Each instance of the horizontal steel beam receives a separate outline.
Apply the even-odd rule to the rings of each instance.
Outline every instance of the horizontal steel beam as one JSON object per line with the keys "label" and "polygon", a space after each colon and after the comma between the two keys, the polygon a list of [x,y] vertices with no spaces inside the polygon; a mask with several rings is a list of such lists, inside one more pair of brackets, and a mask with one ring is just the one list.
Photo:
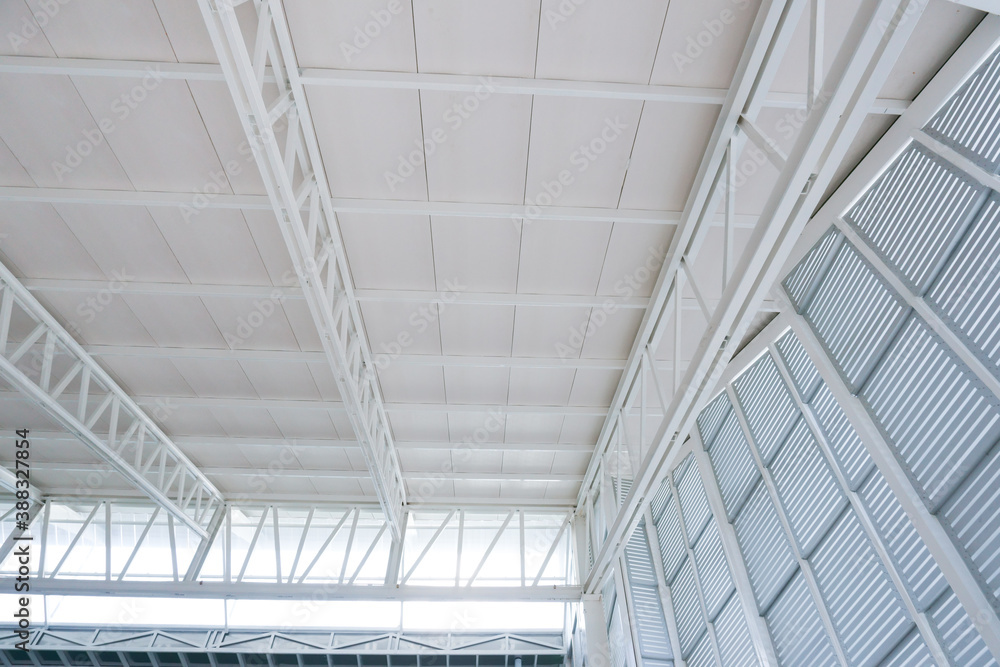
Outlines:
{"label": "horizontal steel beam", "polygon": [[478,586],[423,586],[419,585],[377,586],[325,584],[286,584],[249,582],[227,583],[208,581],[180,582],[107,582],[103,580],[43,579],[32,579],[32,593],[50,595],[78,595],[112,597],[147,597],[213,599],[233,598],[238,599],[330,600],[395,601],[531,601],[578,602],[581,598],[581,589],[577,586],[521,586],[500,587]]}
{"label": "horizontal steel beam", "polygon": [[[506,77],[482,77],[465,75],[341,70],[303,67],[299,75],[301,82],[307,86],[435,91],[473,93],[488,85],[492,93],[503,94],[625,100],[722,106],[729,89],[721,88],[693,87]],[[140,78],[154,74],[163,79],[225,82],[220,65],[159,62],[13,56],[2,56],[0,60],[0,73],[89,77]],[[806,109],[806,94],[788,93],[769,93],[764,104],[770,108]],[[880,98],[873,104],[872,113],[897,115],[906,110],[907,100]]]}
{"label": "horizontal steel beam", "polygon": [[[475,511],[494,513],[514,509],[528,511],[549,511],[570,510],[575,508],[575,497],[555,498],[524,498],[520,503],[509,497],[450,495],[441,494],[436,496],[414,497],[408,501],[407,510],[446,512],[459,507],[468,512]],[[239,503],[253,506],[278,505],[279,511],[286,508],[308,509],[326,507],[340,509],[347,507],[360,507],[365,510],[380,511],[378,500],[374,495],[355,494],[351,495],[307,493],[300,494],[287,493],[240,493],[236,499]],[[54,501],[93,504],[93,496],[80,495],[79,489],[54,487],[46,490],[45,498]],[[134,490],[126,489],[109,489],[104,492],[103,499],[116,503],[142,503],[146,498]]]}
{"label": "horizontal steel beam", "polygon": [[[403,470],[403,478],[409,480],[427,480],[442,479],[462,481],[520,481],[581,483],[583,474],[539,473],[451,472],[446,473],[439,471],[409,471]],[[365,470],[299,469],[284,466],[278,474],[281,479],[370,479],[370,474]],[[41,461],[33,464],[33,468],[39,471],[61,472],[85,475],[105,468],[100,464],[91,464],[68,461]],[[269,474],[266,469],[237,467],[202,467],[201,472],[210,477],[228,476],[233,477],[258,477]],[[456,449],[462,446],[456,443]]]}
{"label": "horizontal steel beam", "polygon": [[[243,398],[193,397],[167,397],[137,396],[133,399],[139,406],[154,408],[166,413],[178,408],[205,408],[209,409],[302,410],[341,412],[345,410],[343,403],[326,401]],[[502,416],[517,414],[538,414],[560,416],[605,416],[607,408],[580,406],[454,404],[422,403],[386,403],[386,409],[391,412],[454,413],[491,414]],[[18,392],[0,391],[0,400],[21,401],[26,399]],[[649,415],[654,416],[659,413],[650,410]]]}
{"label": "horizontal steel beam", "polygon": [[[278,449],[286,447],[298,450],[311,449],[354,449],[358,447],[356,440],[348,440],[313,438],[308,439],[296,438],[289,439],[261,437],[207,436],[174,436],[173,440],[178,446],[187,449],[228,447]],[[476,451],[545,451],[579,453],[592,453],[594,444],[580,443],[531,443],[485,442],[475,444]],[[468,443],[440,441],[397,441],[397,448],[403,450],[419,450],[446,451],[467,446]],[[50,443],[77,442],[76,438],[68,434],[60,432],[41,432],[32,430],[31,435],[32,443]]]}
{"label": "horizontal steel beam", "polygon": [[[682,212],[616,208],[550,206],[532,207],[514,204],[411,201],[403,200],[355,199],[332,198],[334,212],[373,215],[455,217],[485,219],[519,219],[594,222],[614,222],[663,225],[677,225]],[[114,190],[0,186],[0,201],[39,203],[180,208],[191,220],[198,211],[206,209],[254,210],[271,211],[267,195],[249,195],[122,191]],[[735,217],[734,228],[751,229],[756,224],[757,216],[742,214]],[[724,223],[723,216],[717,216],[710,223],[720,227]]]}

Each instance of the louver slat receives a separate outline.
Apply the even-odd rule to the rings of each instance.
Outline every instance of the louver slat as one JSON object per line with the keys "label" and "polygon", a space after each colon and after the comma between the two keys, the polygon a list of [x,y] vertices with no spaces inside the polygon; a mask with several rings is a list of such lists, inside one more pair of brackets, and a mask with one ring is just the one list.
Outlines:
{"label": "louver slat", "polygon": [[734,586],[723,549],[720,535],[717,527],[713,521],[705,530],[694,550],[695,562],[699,574],[709,618],[713,622],[734,590]]}
{"label": "louver slat", "polygon": [[913,627],[897,592],[878,558],[853,510],[849,508],[841,517],[810,559],[822,594],[849,660],[855,665],[876,666]]}
{"label": "louver slat", "polygon": [[997,665],[972,621],[952,591],[948,589],[931,611],[930,617],[944,649],[952,659],[954,664],[964,667],[985,667]]}
{"label": "louver slat", "polygon": [[718,664],[716,660],[710,637],[706,634],[692,652],[685,662],[690,667],[717,667]]}
{"label": "louver slat", "polygon": [[917,144],[912,143],[844,218],[862,234],[872,248],[919,294],[923,293],[936,274],[944,259],[983,201],[985,190],[973,183],[970,178]]}
{"label": "louver slat", "polygon": [[879,470],[875,469],[859,493],[892,557],[914,597],[914,602],[919,610],[926,610],[948,586],[943,574]]}
{"label": "louver slat", "polygon": [[758,483],[734,524],[759,609],[766,610],[797,567],[797,563],[782,530],[777,514],[762,483]]}
{"label": "louver slat", "polygon": [[893,652],[882,664],[882,667],[934,667],[937,663],[918,631],[914,630]]}
{"label": "louver slat", "polygon": [[798,416],[798,411],[793,400],[788,391],[773,360],[769,354],[765,354],[733,382],[734,389],[754,440],[765,463],[769,463]]}
{"label": "louver slat", "polygon": [[667,501],[666,508],[656,526],[656,530],[659,543],[666,582],[671,585],[686,554],[686,548],[683,541],[677,507],[671,496]]}
{"label": "louver slat", "polygon": [[730,412],[717,436],[713,449],[709,453],[727,513],[727,517],[731,522],[738,513],[753,487],[760,478],[758,470],[753,460],[751,451],[734,412]]}
{"label": "louver slat", "polygon": [[995,446],[988,456],[966,480],[946,503],[942,512],[945,519],[979,571],[995,599],[1000,600],[1000,446]]}
{"label": "louver slat", "polygon": [[625,551],[628,575],[629,589],[631,593],[639,644],[639,652],[645,664],[651,661],[664,661],[672,659],[672,653],[668,637],[663,608],[660,601],[657,584],[644,523],[640,523],[627,544]]}
{"label": "louver slat", "polygon": [[715,629],[723,664],[727,667],[754,667],[759,665],[755,652],[753,644],[739,600],[736,595],[732,595],[714,622]]}
{"label": "louver slat", "polygon": [[668,481],[664,480],[653,497],[650,502],[650,507],[651,513],[654,523],[658,522],[660,518],[670,502],[670,489]]}
{"label": "louver slat", "polygon": [[732,407],[727,394],[723,392],[709,403],[700,413],[697,419],[699,431],[706,450],[710,451],[714,444],[715,436],[719,427],[730,412]]}
{"label": "louver slat", "polygon": [[820,374],[805,349],[793,333],[790,331],[776,341],[776,346],[795,383],[797,389],[804,402],[808,402],[821,381]]}
{"label": "louver slat", "polygon": [[705,633],[706,625],[699,603],[691,561],[686,558],[680,569],[671,589],[672,598],[678,631],[681,653],[685,658],[689,656],[699,638]]}
{"label": "louver slat", "polygon": [[675,472],[675,481],[689,541],[692,546],[696,544],[702,532],[711,518],[711,510],[702,483],[701,478],[690,454]]}
{"label": "louver slat", "polygon": [[839,250],[830,271],[819,287],[815,297],[804,314],[850,386],[856,391],[907,312],[898,297],[889,290],[851,246],[845,243]]}
{"label": "louver slat", "polygon": [[831,252],[841,240],[841,235],[832,228],[824,236],[809,252],[787,277],[783,283],[796,309],[801,311],[805,306],[815,282],[829,258]]}
{"label": "louver slat", "polygon": [[962,88],[938,113],[925,129],[930,134],[947,143],[957,150],[994,173],[1000,168],[1000,51],[987,60]]}
{"label": "louver slat", "polygon": [[819,541],[841,513],[847,501],[804,419],[799,420],[770,467],[780,500],[791,525],[793,534],[803,556],[808,558]]}
{"label": "louver slat", "polygon": [[866,402],[920,485],[934,512],[938,508],[1000,436],[1000,411],[969,373],[957,364],[952,353],[937,340],[920,320],[911,318],[860,396]]}
{"label": "louver slat", "polygon": [[837,666],[839,664],[816,607],[800,571],[789,583],[766,616],[766,622],[769,627],[779,662],[782,666],[811,667]]}
{"label": "louver slat", "polygon": [[969,346],[999,378],[1000,376],[1000,196],[994,195],[981,212],[928,293],[928,301],[944,320],[967,341]]}
{"label": "louver slat", "polygon": [[857,434],[843,410],[837,402],[828,386],[822,384],[816,392],[811,403],[810,407],[818,422],[851,489],[856,491],[868,475],[874,464],[863,442]]}

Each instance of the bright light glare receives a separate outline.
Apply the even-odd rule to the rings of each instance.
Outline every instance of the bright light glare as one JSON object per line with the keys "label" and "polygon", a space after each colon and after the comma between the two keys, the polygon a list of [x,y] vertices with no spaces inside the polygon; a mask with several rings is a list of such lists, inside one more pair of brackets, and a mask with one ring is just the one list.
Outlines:
{"label": "bright light glare", "polygon": [[562,631],[564,622],[564,603],[554,602],[406,602],[403,606],[403,629],[411,631],[448,631],[455,632],[484,630],[509,631],[523,631],[527,630],[542,631],[551,630]]}
{"label": "bright light glare", "polygon": [[388,601],[317,601],[307,600],[228,600],[229,627],[266,627],[271,629],[292,628],[383,629],[398,629],[400,617],[400,602]]}
{"label": "bright light glare", "polygon": [[[224,601],[181,598],[151,598],[72,596],[57,596],[51,595],[46,597],[47,624],[147,626],[201,626],[216,627],[225,625],[225,612]],[[33,597],[40,602],[40,596]]]}

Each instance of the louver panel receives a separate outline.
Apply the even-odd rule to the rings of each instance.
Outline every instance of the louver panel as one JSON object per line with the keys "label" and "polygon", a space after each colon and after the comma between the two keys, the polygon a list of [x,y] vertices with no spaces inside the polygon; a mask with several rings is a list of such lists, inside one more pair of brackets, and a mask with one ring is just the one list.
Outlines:
{"label": "louver panel", "polygon": [[709,453],[727,512],[727,516],[730,521],[736,516],[750,492],[760,476],[742,429],[734,412],[730,412],[717,436],[713,449]]}
{"label": "louver panel", "polygon": [[715,628],[723,665],[727,667],[754,667],[759,665],[747,624],[737,595],[732,595],[714,622]]}
{"label": "louver panel", "polygon": [[856,390],[880,355],[890,336],[902,320],[906,311],[898,297],[889,290],[849,244],[844,243],[839,250],[829,273],[822,282],[814,299],[806,310],[805,315],[851,387]]}
{"label": "louver panel", "polygon": [[860,491],[860,496],[909,589],[913,595],[915,605],[922,611],[928,608],[948,586],[943,574],[894,494],[889,487],[880,471],[875,469]]}
{"label": "louver panel", "polygon": [[660,485],[650,502],[650,507],[651,513],[654,523],[659,521],[660,518],[670,502],[670,485],[665,479]]}
{"label": "louver panel", "polygon": [[765,463],[769,463],[798,415],[798,411],[779,373],[774,360],[766,353],[732,383],[754,440]]}
{"label": "louver panel", "polygon": [[874,464],[867,450],[829,388],[824,384],[819,387],[810,403],[810,407],[819,424],[833,452],[835,458],[851,489],[856,491],[868,475]]}
{"label": "louver panel", "polygon": [[819,372],[796,336],[790,331],[776,341],[776,346],[800,394],[807,403],[821,380]]}
{"label": "louver panel", "polygon": [[944,649],[952,659],[954,664],[964,667],[984,667],[997,665],[971,620],[950,588],[935,605],[930,613],[930,620],[937,630],[938,636]]}
{"label": "louver panel", "polygon": [[670,660],[672,657],[662,605],[660,599],[647,536],[645,523],[640,523],[627,544],[625,551],[629,584],[639,640],[639,652],[645,664],[648,660]]}
{"label": "louver panel", "polygon": [[944,319],[967,340],[970,349],[978,352],[984,363],[1000,377],[1000,196],[995,194],[988,202],[928,293],[928,300]]}
{"label": "louver panel", "polygon": [[991,57],[947,104],[938,113],[925,129],[930,134],[948,143],[968,157],[996,173],[1000,164],[1000,51]]}
{"label": "louver panel", "polygon": [[699,431],[706,450],[710,451],[714,444],[714,440],[718,429],[732,409],[727,393],[723,392],[714,399],[702,410],[697,419]]}
{"label": "louver panel", "polygon": [[614,604],[608,631],[608,638],[611,655],[611,663],[612,667],[624,667],[626,664],[626,657],[625,630],[622,617],[620,605]]}
{"label": "louver panel", "polygon": [[671,584],[686,554],[686,550],[680,525],[676,503],[670,498],[667,503],[666,508],[656,526],[656,530],[659,543],[666,581]]}
{"label": "louver panel", "polygon": [[696,544],[703,530],[711,518],[711,510],[705,493],[697,466],[693,464],[693,458],[689,455],[675,474],[676,484],[688,538],[692,546]]}
{"label": "louver panel", "polygon": [[943,260],[982,201],[983,189],[974,185],[970,178],[917,144],[911,144],[879,180],[846,215],[845,219],[855,227],[883,259],[921,295],[935,275]]}
{"label": "louver panel", "polygon": [[812,667],[835,666],[839,664],[816,607],[801,573],[797,573],[768,612],[766,618],[780,665],[788,667]]}
{"label": "louver panel", "polygon": [[700,540],[693,550],[708,613],[709,620],[713,622],[734,589],[734,585],[723,549],[720,535],[716,525],[713,521],[705,530]]}
{"label": "louver panel", "polygon": [[882,664],[882,667],[934,667],[937,663],[918,631],[914,630],[893,652]]}
{"label": "louver panel", "polygon": [[840,514],[847,501],[804,419],[799,419],[770,467],[780,500],[792,529],[793,534],[803,556],[807,558]]}
{"label": "louver panel", "polygon": [[1000,446],[996,446],[943,507],[943,516],[970,557],[995,598],[1000,599]]}
{"label": "louver panel", "polygon": [[671,592],[678,632],[678,636],[682,655],[686,658],[690,654],[698,640],[705,633],[706,625],[698,599],[694,576],[690,560],[686,558],[671,588]]}
{"label": "louver panel", "polygon": [[797,310],[801,311],[803,309],[813,285],[821,272],[833,248],[841,241],[841,236],[835,229],[831,228],[784,280],[783,284]]}
{"label": "louver panel", "polygon": [[614,577],[608,576],[602,587],[602,601],[603,609],[606,621],[609,622],[616,603],[617,592]]}
{"label": "louver panel", "polygon": [[718,665],[709,635],[706,633],[687,659],[686,664],[690,667],[715,667]]}
{"label": "louver panel", "polygon": [[759,482],[734,524],[759,609],[765,611],[798,566],[785,536],[777,514],[763,484]]}
{"label": "louver panel", "polygon": [[936,339],[919,319],[911,318],[861,395],[914,475],[934,511],[938,508],[1000,436],[1000,412],[966,370],[957,364],[951,352]]}
{"label": "louver panel", "polygon": [[820,589],[845,651],[852,664],[868,666],[878,664],[913,627],[900,598],[852,509],[847,509],[810,559]]}

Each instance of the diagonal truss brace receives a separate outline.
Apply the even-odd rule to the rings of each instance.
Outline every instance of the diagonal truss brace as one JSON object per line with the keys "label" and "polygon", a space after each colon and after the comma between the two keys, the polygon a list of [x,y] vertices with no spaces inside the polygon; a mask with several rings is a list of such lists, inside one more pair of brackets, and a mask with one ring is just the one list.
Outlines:
{"label": "diagonal truss brace", "polygon": [[[199,5],[258,166],[289,253],[360,446],[373,479],[375,490],[393,537],[398,541],[406,497],[401,470],[353,288],[325,172],[281,0],[199,0]],[[240,20],[249,24],[256,18],[254,44],[248,44]],[[269,71],[274,75],[272,84],[265,76]]]}
{"label": "diagonal truss brace", "polygon": [[[94,488],[98,488],[104,477],[117,472],[172,515],[203,537],[214,510],[222,503],[221,494],[177,446],[46,310],[7,268],[0,264],[0,377],[26,395],[59,424],[85,444],[110,466],[95,470]],[[80,488],[81,495],[90,490]]]}

